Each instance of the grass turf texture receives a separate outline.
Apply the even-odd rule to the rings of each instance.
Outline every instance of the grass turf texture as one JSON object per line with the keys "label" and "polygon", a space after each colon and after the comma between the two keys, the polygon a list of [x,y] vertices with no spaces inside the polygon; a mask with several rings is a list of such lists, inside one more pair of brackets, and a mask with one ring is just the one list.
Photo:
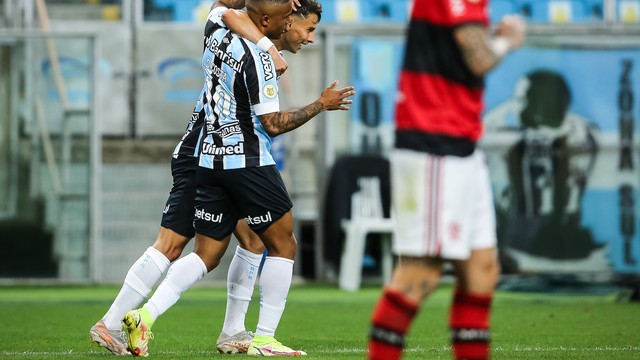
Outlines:
{"label": "grass turf texture", "polygon": [[[616,302],[614,296],[577,296],[497,292],[492,317],[493,359],[640,359],[640,303]],[[88,342],[88,330],[106,311],[118,292],[116,287],[6,287],[0,287],[0,358],[15,359],[93,359],[114,357],[111,353]],[[293,286],[277,335],[284,344],[307,351],[309,355],[304,359],[363,359],[371,310],[380,293],[380,288],[366,288],[356,293],[345,293],[333,287],[313,286]],[[188,291],[174,307],[158,319],[153,329],[156,338],[150,343],[150,359],[183,359],[244,358],[244,355],[220,355],[215,349],[215,341],[221,329],[225,309],[226,293],[224,288],[196,288]],[[450,359],[448,334],[446,329],[451,287],[443,285],[423,306],[419,317],[414,321],[404,359]],[[259,297],[256,292],[247,317],[247,328],[254,331],[257,318]]]}

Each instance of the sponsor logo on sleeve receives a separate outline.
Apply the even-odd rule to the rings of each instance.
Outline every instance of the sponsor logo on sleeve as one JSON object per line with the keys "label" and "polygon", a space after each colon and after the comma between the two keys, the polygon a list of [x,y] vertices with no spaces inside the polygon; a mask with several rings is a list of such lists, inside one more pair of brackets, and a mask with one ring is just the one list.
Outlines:
{"label": "sponsor logo on sleeve", "polygon": [[263,52],[260,52],[259,54],[261,61],[265,77],[264,80],[267,81],[273,78],[274,77],[273,73],[273,69],[270,55],[267,54]]}
{"label": "sponsor logo on sleeve", "polygon": [[265,97],[272,99],[276,97],[277,93],[276,87],[272,84],[268,84],[263,87],[262,91]]}

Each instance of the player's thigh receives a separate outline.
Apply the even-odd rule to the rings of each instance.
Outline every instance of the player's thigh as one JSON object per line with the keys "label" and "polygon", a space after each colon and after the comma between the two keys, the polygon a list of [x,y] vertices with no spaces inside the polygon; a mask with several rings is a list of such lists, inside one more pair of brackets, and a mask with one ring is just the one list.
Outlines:
{"label": "player's thigh", "polygon": [[[171,236],[171,233],[161,235],[168,235],[160,237],[157,240],[162,242],[175,240],[181,243],[185,237],[189,239],[194,236],[193,222],[194,210],[194,202],[196,191],[196,158],[184,156],[176,159],[172,159],[172,168],[173,184],[163,211],[161,226],[168,229],[182,236],[182,237]],[[164,245],[175,247],[180,244],[171,242]]]}
{"label": "player's thigh", "polygon": [[260,235],[260,237],[264,243],[268,251],[268,256],[282,257],[290,259],[294,259],[297,251],[297,242],[292,231],[292,212],[288,211],[284,215],[274,222],[264,231]]}
{"label": "player's thigh", "polygon": [[197,234],[201,234],[213,239],[220,240],[227,238],[234,230],[240,217],[235,201],[224,186],[219,180],[224,177],[226,171],[220,170],[198,169],[196,177],[197,188],[194,206],[195,210],[193,224]]}
{"label": "player's thigh", "polygon": [[264,240],[266,236],[276,238],[280,241],[293,241],[292,231],[293,227],[291,213],[292,203],[283,181],[275,166],[265,166],[237,170],[229,173],[232,177],[225,178],[225,185],[238,205],[240,213],[250,228]]}
{"label": "player's thigh", "polygon": [[402,149],[396,149],[391,156],[391,166],[394,216],[396,224],[394,234],[394,252],[399,255],[422,257],[441,257],[447,259],[463,259],[468,257],[470,252],[470,237],[472,229],[473,203],[473,192],[469,188],[474,176],[472,162],[469,158],[449,156],[440,156],[427,153]]}

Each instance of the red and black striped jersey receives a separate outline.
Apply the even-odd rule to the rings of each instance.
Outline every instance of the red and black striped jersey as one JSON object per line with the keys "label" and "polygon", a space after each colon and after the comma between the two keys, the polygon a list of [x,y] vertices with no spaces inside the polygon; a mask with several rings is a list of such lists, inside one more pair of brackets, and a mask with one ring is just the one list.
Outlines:
{"label": "red and black striped jersey", "polygon": [[415,0],[408,32],[404,60],[399,81],[399,92],[396,107],[396,148],[401,148],[427,152],[438,155],[468,156],[473,152],[477,141],[482,133],[481,113],[483,107],[482,98],[485,78],[473,74],[467,66],[454,39],[454,31],[457,26],[473,23],[488,27],[487,0]]}

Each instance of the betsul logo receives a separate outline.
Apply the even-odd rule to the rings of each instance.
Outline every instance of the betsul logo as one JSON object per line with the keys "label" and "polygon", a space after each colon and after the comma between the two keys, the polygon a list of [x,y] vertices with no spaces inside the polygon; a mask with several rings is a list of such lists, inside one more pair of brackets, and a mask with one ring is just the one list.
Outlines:
{"label": "betsul logo", "polygon": [[264,215],[262,215],[253,217],[249,216],[245,217],[245,221],[250,225],[256,225],[264,223],[268,223],[273,222],[272,217],[270,212],[268,212]]}
{"label": "betsul logo", "polygon": [[206,211],[203,209],[196,209],[195,213],[195,217],[198,219],[205,221],[217,223],[222,223],[223,213],[215,214],[210,213]]}

